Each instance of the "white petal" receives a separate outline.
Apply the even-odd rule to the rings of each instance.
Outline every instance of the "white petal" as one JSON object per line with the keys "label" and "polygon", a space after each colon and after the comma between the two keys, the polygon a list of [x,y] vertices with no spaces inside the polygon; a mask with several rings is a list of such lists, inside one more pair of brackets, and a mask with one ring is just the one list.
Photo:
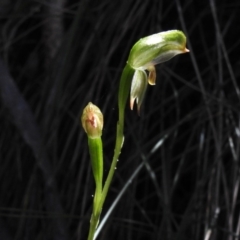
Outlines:
{"label": "white petal", "polygon": [[136,98],[136,100],[138,108],[138,112],[140,109],[140,107],[144,97],[146,91],[147,85],[147,75],[145,71],[140,70],[136,70],[133,77],[131,86],[130,99],[130,107],[132,111],[134,104]]}

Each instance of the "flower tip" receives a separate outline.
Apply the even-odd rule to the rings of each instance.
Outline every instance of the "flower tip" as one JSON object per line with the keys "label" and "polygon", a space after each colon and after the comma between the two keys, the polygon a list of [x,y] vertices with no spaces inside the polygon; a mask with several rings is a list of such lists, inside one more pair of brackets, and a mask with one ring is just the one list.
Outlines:
{"label": "flower tip", "polygon": [[133,110],[134,102],[135,102],[135,98],[131,98],[130,101],[130,109]]}
{"label": "flower tip", "polygon": [[[130,109],[133,110],[135,101],[135,98],[131,98],[130,101]],[[137,110],[139,117],[140,115],[140,109],[141,105],[138,101],[138,99],[136,99],[137,101],[136,100],[137,106]]]}
{"label": "flower tip", "polygon": [[185,48],[183,52],[186,53],[190,52],[190,50],[186,48]]}

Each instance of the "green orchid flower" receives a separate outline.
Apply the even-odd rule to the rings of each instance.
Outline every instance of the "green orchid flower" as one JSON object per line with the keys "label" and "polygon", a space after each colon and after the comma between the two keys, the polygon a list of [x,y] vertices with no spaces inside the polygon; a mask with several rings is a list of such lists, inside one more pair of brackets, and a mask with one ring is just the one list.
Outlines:
{"label": "green orchid flower", "polygon": [[142,103],[146,90],[147,86],[147,82],[151,85],[156,85],[156,74],[155,65],[169,60],[175,56],[179,54],[186,53],[190,51],[186,48],[186,37],[182,31],[176,30],[171,30],[163,32],[148,36],[139,40],[132,48],[130,52],[127,64],[135,71],[132,80],[130,94],[130,108],[133,109],[134,103],[136,99],[138,111],[140,111],[140,107]]}
{"label": "green orchid flower", "polygon": [[92,240],[95,239],[95,232],[97,228],[101,213],[116,167],[124,141],[124,122],[125,108],[130,90],[130,108],[133,109],[135,100],[139,112],[146,90],[148,83],[151,85],[155,85],[156,81],[156,74],[155,65],[167,61],[175,56],[189,51],[186,47],[186,38],[183,32],[176,30],[172,30],[152,35],[141,39],[133,46],[130,52],[128,60],[122,72],[119,88],[118,97],[118,105],[119,117],[116,130],[116,140],[112,162],[104,184],[103,183],[103,149],[101,136],[103,127],[103,116],[99,108],[91,103],[88,104],[83,111],[81,119],[82,125],[88,137],[88,143],[91,162],[96,188],[93,203],[93,211],[91,216],[88,240]]}

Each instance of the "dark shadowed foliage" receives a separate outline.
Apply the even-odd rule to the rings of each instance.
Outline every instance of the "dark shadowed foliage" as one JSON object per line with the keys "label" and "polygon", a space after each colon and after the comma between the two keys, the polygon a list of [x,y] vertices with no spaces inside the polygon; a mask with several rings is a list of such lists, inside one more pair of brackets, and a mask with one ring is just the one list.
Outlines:
{"label": "dark shadowed foliage", "polygon": [[240,239],[240,198],[239,194],[240,174],[240,77],[239,44],[240,3],[236,1],[220,0],[195,1],[139,0],[105,1],[93,0],[2,0],[0,4],[0,130],[0,240],[83,240],[87,238],[94,188],[86,137],[79,120],[83,109],[89,101],[99,106],[104,114],[105,121],[103,135],[105,168],[107,172],[112,158],[118,114],[117,107],[117,94],[120,76],[131,47],[139,38],[158,32],[173,29],[182,30],[187,36],[190,53],[178,56],[170,61],[157,66],[157,84],[153,87],[149,86],[139,116],[136,110],[130,111],[128,103],[126,109],[125,141],[112,184],[102,214],[97,240],[134,240],[233,240]]}

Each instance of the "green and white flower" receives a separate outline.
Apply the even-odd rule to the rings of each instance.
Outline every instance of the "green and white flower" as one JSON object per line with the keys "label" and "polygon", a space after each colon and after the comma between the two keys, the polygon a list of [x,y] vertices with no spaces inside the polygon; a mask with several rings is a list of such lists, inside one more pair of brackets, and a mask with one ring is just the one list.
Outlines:
{"label": "green and white flower", "polygon": [[163,32],[148,36],[139,40],[132,48],[130,52],[127,64],[135,70],[132,81],[131,85],[130,98],[130,107],[132,110],[134,105],[135,99],[139,112],[146,90],[147,86],[147,82],[151,85],[155,85],[156,81],[156,74],[155,65],[169,60],[175,56],[179,54],[186,53],[190,51],[186,48],[186,37],[182,31],[176,30],[171,30]]}

